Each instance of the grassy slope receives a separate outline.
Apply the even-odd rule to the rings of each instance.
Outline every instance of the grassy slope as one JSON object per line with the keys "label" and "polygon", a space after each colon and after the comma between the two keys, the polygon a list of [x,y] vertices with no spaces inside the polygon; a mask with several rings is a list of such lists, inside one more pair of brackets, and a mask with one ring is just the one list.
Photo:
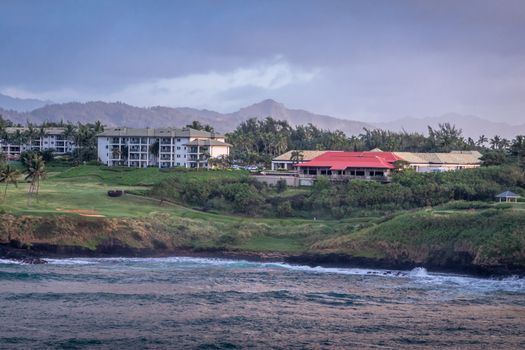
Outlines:
{"label": "grassy slope", "polygon": [[[483,204],[479,209],[459,209],[453,206],[433,210],[427,209],[403,213],[392,218],[352,218],[341,220],[321,220],[254,218],[198,211],[180,205],[168,204],[160,205],[157,201],[130,195],[119,198],[111,198],[106,195],[107,189],[117,189],[140,191],[170,176],[190,176],[204,180],[216,176],[242,176],[233,171],[160,171],[156,169],[111,169],[93,166],[80,166],[69,169],[49,167],[49,176],[42,184],[38,201],[27,204],[27,183],[21,183],[18,188],[10,187],[6,201],[0,204],[0,212],[4,213],[0,226],[0,241],[16,238],[29,243],[44,242],[60,244],[73,244],[92,248],[108,242],[118,241],[127,246],[139,248],[179,247],[202,248],[219,248],[258,251],[342,253],[357,256],[419,262],[456,259],[456,253],[466,253],[478,264],[496,264],[510,262],[525,266],[525,202],[509,207]],[[82,209],[95,210],[106,218],[84,218],[75,213],[65,213],[56,209]],[[291,189],[282,196],[292,194],[295,189]]]}
{"label": "grassy slope", "polygon": [[[54,243],[67,244],[69,236],[73,236],[71,243],[93,247],[103,239],[103,235],[112,236],[134,247],[151,247],[152,236],[148,232],[154,227],[159,233],[154,239],[172,242],[167,246],[215,247],[261,251],[301,252],[315,241],[353,230],[357,224],[369,222],[370,218],[334,221],[291,219],[253,218],[204,212],[178,205],[165,203],[161,206],[158,201],[131,195],[118,198],[110,198],[106,194],[109,189],[122,189],[126,191],[140,191],[157,182],[172,176],[191,176],[204,181],[212,177],[235,177],[243,174],[230,171],[194,171],[190,173],[178,170],[162,171],[153,168],[145,169],[111,169],[94,166],[81,166],[68,169],[49,167],[49,177],[42,183],[38,199],[29,204],[27,198],[27,183],[21,182],[18,188],[9,187],[6,201],[0,204],[0,212],[20,216],[39,217],[38,224],[32,226],[28,223],[18,234],[9,226],[16,226],[13,219],[4,221],[4,226],[0,226],[0,240],[7,240],[8,233],[14,238],[19,238],[28,242],[50,242],[51,238],[44,232],[32,232],[53,230],[65,234],[56,234]],[[81,230],[81,221],[96,228],[93,221],[104,222],[104,233],[93,234],[83,229],[83,234],[90,237],[80,237],[74,234],[74,230]],[[106,218],[85,218],[76,213],[68,213],[63,210],[93,210]],[[74,224],[70,227],[56,217],[69,217]],[[120,225],[127,229],[116,229]],[[49,217],[56,218],[50,221]]]}
{"label": "grassy slope", "polygon": [[441,264],[459,262],[464,258],[471,259],[475,265],[489,265],[512,264],[525,266],[525,209],[521,203],[516,205],[495,205],[489,209],[475,210],[422,210],[403,214],[352,234],[329,239],[315,243],[313,247],[319,251],[343,253],[358,256],[389,259],[402,262],[409,261],[420,263],[436,262]]}

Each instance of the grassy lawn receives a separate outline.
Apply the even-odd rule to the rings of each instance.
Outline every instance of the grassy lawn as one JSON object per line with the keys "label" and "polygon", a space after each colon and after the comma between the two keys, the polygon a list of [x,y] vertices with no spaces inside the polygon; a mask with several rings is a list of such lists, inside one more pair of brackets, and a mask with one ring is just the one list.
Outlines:
{"label": "grassy lawn", "polygon": [[[159,213],[167,213],[173,216],[218,223],[229,224],[248,222],[259,222],[273,225],[290,226],[306,223],[312,223],[312,220],[271,218],[254,218],[199,211],[179,205],[165,203],[161,206],[158,201],[132,195],[115,198],[108,197],[106,191],[116,189],[135,192],[149,189],[151,185],[170,177],[190,177],[205,180],[212,177],[239,177],[239,171],[190,171],[183,169],[162,170],[155,168],[138,169],[134,168],[110,168],[97,166],[84,165],[70,168],[47,166],[48,174],[46,179],[41,182],[39,197],[28,204],[27,190],[30,185],[21,178],[17,188],[11,185],[8,188],[6,202],[0,202],[0,209],[7,213],[43,216],[52,215],[80,215],[76,213],[69,213],[64,210],[90,210],[106,217],[140,217],[149,216]],[[318,219],[319,224],[326,222]]]}

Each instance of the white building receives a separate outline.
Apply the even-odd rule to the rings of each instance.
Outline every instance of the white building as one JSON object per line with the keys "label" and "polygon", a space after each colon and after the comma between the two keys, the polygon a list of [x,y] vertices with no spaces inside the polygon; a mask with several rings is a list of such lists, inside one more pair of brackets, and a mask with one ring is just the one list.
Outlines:
{"label": "white building", "polygon": [[55,154],[60,155],[70,153],[75,149],[75,145],[72,136],[66,137],[64,134],[65,128],[54,127],[34,130],[33,135],[28,135],[29,129],[24,127],[8,127],[5,129],[7,137],[3,139],[0,139],[0,151],[6,155],[8,159],[17,159],[23,151],[44,151],[49,149],[53,150]]}
{"label": "white building", "polygon": [[231,145],[225,142],[224,135],[186,128],[182,129],[170,128],[145,128],[141,129],[133,128],[115,128],[106,130],[97,136],[98,140],[98,156],[100,161],[108,166],[146,167],[151,166],[162,168],[168,168],[177,166],[191,168],[208,167],[208,159],[229,155]]}

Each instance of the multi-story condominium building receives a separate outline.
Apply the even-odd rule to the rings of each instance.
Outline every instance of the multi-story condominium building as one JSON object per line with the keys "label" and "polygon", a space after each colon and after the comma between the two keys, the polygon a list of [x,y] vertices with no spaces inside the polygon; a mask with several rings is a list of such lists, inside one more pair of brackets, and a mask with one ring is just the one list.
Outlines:
{"label": "multi-story condominium building", "polygon": [[224,135],[186,128],[182,129],[170,128],[146,128],[142,129],[132,128],[114,128],[108,129],[98,135],[98,156],[100,161],[108,166],[148,167],[155,166],[160,168],[181,167],[195,168],[208,167],[208,159],[229,155],[231,145],[225,142]]}
{"label": "multi-story condominium building", "polygon": [[29,133],[29,128],[19,127],[8,127],[5,129],[7,137],[3,138],[0,138],[0,151],[6,155],[8,159],[17,159],[22,151],[42,151],[52,149],[55,154],[61,155],[72,152],[75,148],[73,137],[64,135],[65,128],[56,127],[40,129],[34,129],[32,133]]}

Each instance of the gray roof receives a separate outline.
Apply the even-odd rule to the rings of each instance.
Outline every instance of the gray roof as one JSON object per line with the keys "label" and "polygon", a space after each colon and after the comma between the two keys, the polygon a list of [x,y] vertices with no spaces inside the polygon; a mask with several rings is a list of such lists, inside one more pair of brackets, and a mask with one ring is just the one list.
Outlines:
{"label": "gray roof", "polygon": [[223,137],[222,135],[205,131],[188,128],[178,129],[180,128],[133,128],[122,127],[118,128],[108,128],[96,136],[101,137],[112,137],[116,136],[127,137],[207,137]]}
{"label": "gray roof", "polygon": [[510,191],[506,191],[501,193],[497,195],[496,194],[496,198],[518,198],[522,196]]}
{"label": "gray roof", "polygon": [[196,139],[184,145],[191,146],[225,146],[229,147],[233,146],[231,144],[220,141],[213,139]]}
{"label": "gray roof", "polygon": [[[48,135],[60,135],[64,133],[65,128],[57,127],[52,127],[48,128],[44,128],[45,134]],[[30,129],[26,127],[8,127],[4,130],[9,134],[17,133],[16,132],[17,130],[21,132],[21,133],[26,132]],[[34,130],[38,133],[40,132],[40,128],[35,127]]]}

